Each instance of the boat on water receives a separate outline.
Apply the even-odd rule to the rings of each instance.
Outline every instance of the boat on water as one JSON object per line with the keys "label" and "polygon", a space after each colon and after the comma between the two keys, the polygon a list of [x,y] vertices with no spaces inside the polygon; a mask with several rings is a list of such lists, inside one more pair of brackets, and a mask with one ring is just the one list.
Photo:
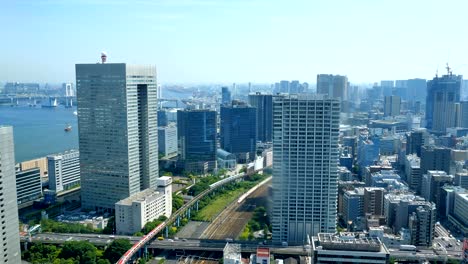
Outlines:
{"label": "boat on water", "polygon": [[64,129],[65,132],[70,132],[72,130],[72,126],[68,124],[67,125]]}
{"label": "boat on water", "polygon": [[44,108],[54,108],[58,106],[58,102],[56,98],[52,97],[49,97],[47,101],[41,105]]}
{"label": "boat on water", "polygon": [[77,111],[74,111],[73,113],[76,117],[78,113],[77,112]]}

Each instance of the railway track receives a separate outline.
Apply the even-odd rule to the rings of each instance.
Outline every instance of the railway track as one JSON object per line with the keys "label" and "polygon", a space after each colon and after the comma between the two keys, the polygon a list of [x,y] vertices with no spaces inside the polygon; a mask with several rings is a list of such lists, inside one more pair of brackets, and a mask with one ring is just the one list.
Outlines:
{"label": "railway track", "polygon": [[236,200],[229,205],[218,215],[202,234],[199,238],[204,239],[225,239],[229,238],[236,239],[242,232],[245,226],[252,217],[254,209],[258,206],[266,206],[268,194],[268,187],[271,182],[271,180],[257,189],[247,198],[240,203]]}

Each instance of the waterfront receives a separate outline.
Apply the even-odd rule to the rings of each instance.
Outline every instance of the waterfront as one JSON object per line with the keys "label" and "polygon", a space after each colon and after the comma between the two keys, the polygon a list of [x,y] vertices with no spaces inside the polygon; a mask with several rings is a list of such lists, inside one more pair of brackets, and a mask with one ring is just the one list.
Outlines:
{"label": "waterfront", "polygon": [[[19,162],[45,156],[49,154],[62,152],[69,149],[78,149],[78,133],[77,116],[73,114],[76,108],[65,108],[61,106],[53,108],[30,107],[26,105],[15,106],[17,107],[4,106],[0,106],[0,125],[9,125],[13,126],[14,132],[15,156],[16,162]],[[63,131],[67,124],[72,125],[72,130],[68,132]]]}

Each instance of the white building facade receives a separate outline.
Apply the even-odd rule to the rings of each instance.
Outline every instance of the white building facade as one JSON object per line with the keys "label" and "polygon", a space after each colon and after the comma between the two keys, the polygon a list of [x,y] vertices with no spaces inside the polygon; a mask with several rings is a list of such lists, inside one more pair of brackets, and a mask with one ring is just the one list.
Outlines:
{"label": "white building facade", "polygon": [[80,184],[80,173],[79,154],[79,150],[71,150],[66,152],[58,154],[52,155],[47,156],[48,167],[49,189],[57,193],[64,191],[77,186]]}
{"label": "white building facade", "polygon": [[308,235],[312,236],[322,232],[336,232],[337,203],[338,189],[337,185],[338,169],[338,141],[340,109],[340,102],[336,99],[329,99],[325,96],[295,95],[274,98],[273,127],[273,216],[272,220],[273,230],[273,243],[303,244],[306,240]]}
{"label": "white building facade", "polygon": [[172,177],[163,176],[158,179],[158,188],[156,189],[150,188],[129,197],[120,201],[115,204],[116,224],[117,234],[123,234],[130,235],[140,231],[145,225],[147,223],[156,219],[161,216],[171,217],[172,211]]}

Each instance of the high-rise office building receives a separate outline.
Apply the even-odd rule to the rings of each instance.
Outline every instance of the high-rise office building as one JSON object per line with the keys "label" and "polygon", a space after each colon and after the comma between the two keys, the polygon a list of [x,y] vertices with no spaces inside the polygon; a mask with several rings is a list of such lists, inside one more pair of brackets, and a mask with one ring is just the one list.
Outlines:
{"label": "high-rise office building", "polygon": [[81,180],[82,208],[115,210],[115,203],[132,195],[148,188],[155,188],[158,177],[157,113],[157,96],[156,67],[151,65],[130,65],[123,63],[104,63],[100,64],[76,64],[76,73],[78,112],[79,138]]}
{"label": "high-rise office building", "polygon": [[177,131],[179,151],[180,158],[186,171],[200,172],[204,173],[213,170],[216,166],[216,112],[211,110],[179,110],[177,113]]}
{"label": "high-rise office building", "polygon": [[161,109],[160,108],[157,112],[157,119],[158,127],[163,127],[168,125],[169,124],[168,115],[169,115],[168,111]]}
{"label": "high-rise office building", "polygon": [[429,170],[440,170],[444,171],[448,174],[450,173],[451,155],[451,150],[450,148],[430,146],[423,146],[421,149],[421,173],[424,174]]}
{"label": "high-rise office building", "polygon": [[230,106],[221,106],[220,117],[221,120],[220,125],[220,144],[221,148],[235,155],[239,163],[245,163],[254,160],[256,155],[256,145],[257,137],[256,133],[257,129],[256,118],[257,111],[255,107],[250,107],[244,104],[236,104],[234,103]]}
{"label": "high-rise office building", "polygon": [[[459,126],[464,128],[468,128],[468,101],[463,101],[461,102],[460,103],[460,119]],[[468,87],[467,88],[468,90]]]}
{"label": "high-rise office building", "polygon": [[348,78],[345,76],[326,74],[317,74],[317,94],[328,94],[332,98],[339,98],[343,101],[347,100],[348,90]]}
{"label": "high-rise office building", "polygon": [[162,127],[158,127],[158,152],[166,158],[171,158],[177,156],[178,149],[177,138],[177,127],[175,123],[170,123],[169,125]]}
{"label": "high-rise office building", "polygon": [[231,93],[228,87],[223,87],[221,88],[222,90],[221,94],[222,92],[221,104],[223,105],[230,104],[232,99],[231,97]]}
{"label": "high-rise office building", "polygon": [[448,74],[441,77],[436,76],[435,78],[427,83],[426,113],[426,127],[434,132],[445,133],[447,128],[454,127],[456,126],[455,104],[460,101],[460,94],[462,75],[452,75],[449,69]]}
{"label": "high-rise office building", "polygon": [[257,126],[256,130],[257,136],[257,140],[263,142],[272,142],[273,118],[273,95],[267,94],[256,93],[254,94],[249,94],[249,103],[251,106],[256,108],[256,120]]}
{"label": "high-rise office building", "polygon": [[393,92],[395,86],[395,82],[392,80],[383,80],[380,82],[380,86],[382,90],[382,94],[384,97],[386,96],[390,96],[394,93]]}
{"label": "high-rise office building", "polygon": [[450,175],[443,171],[430,170],[425,173],[422,178],[421,189],[421,196],[425,198],[427,201],[434,202],[438,202],[440,199],[441,188],[446,184],[452,185],[454,179],[454,175]]}
{"label": "high-rise office building", "polygon": [[406,134],[406,153],[407,155],[411,154],[415,154],[419,157],[421,157],[421,151],[422,147],[424,144],[427,136],[427,132],[423,129],[419,129]]}
{"label": "high-rise office building", "polygon": [[15,175],[14,143],[13,140],[13,129],[9,126],[0,126],[0,203],[1,207],[0,216],[1,220],[0,225],[2,231],[0,235],[1,243],[0,263],[21,263],[21,255],[19,235],[19,228],[18,211]]}
{"label": "high-rise office building", "polygon": [[273,105],[273,214],[272,222],[273,228],[273,239],[274,243],[287,242],[293,244],[307,242],[307,235],[316,235],[320,232],[336,232],[338,157],[338,137],[340,110],[340,101],[317,95],[291,95],[275,97]]}
{"label": "high-rise office building", "polygon": [[427,88],[427,83],[425,79],[419,79],[415,78],[417,79],[411,79],[407,80],[407,100],[416,102],[416,101],[420,102],[424,102],[426,100]]}
{"label": "high-rise office building", "polygon": [[48,166],[49,189],[58,193],[59,192],[65,191],[77,186],[80,185],[80,169],[79,158],[80,154],[78,150],[71,150],[66,152],[47,156]]}
{"label": "high-rise office building", "polygon": [[395,116],[400,115],[401,98],[398,96],[385,96],[384,99],[384,116]]}

